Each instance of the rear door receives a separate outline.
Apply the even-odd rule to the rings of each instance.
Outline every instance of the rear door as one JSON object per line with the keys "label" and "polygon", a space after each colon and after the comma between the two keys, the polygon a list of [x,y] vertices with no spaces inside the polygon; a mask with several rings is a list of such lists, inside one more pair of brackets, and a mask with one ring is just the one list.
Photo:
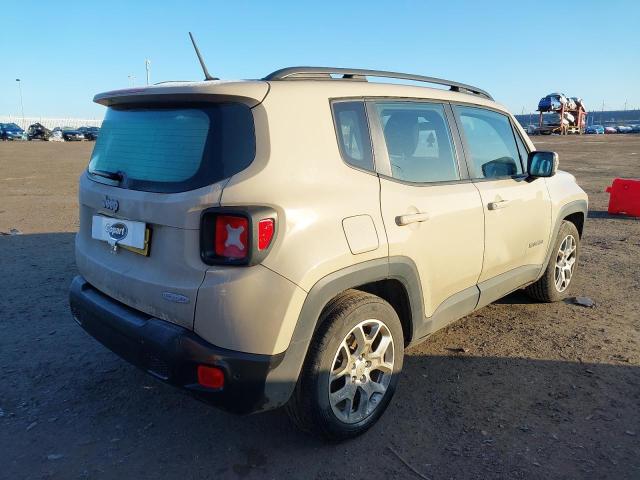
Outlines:
{"label": "rear door", "polygon": [[[230,176],[249,165],[255,156],[255,139],[252,114],[249,108],[240,104],[194,104],[166,105],[159,106],[113,107],[108,110],[88,168],[81,176],[79,197],[80,209],[80,228],[76,240],[77,268],[90,284],[124,304],[160,318],[192,329],[198,289],[209,267],[200,259],[200,218],[202,210],[219,205],[223,187]],[[134,233],[141,234],[145,242],[130,249]]]}
{"label": "rear door", "polygon": [[[425,323],[426,330],[434,330],[448,321],[472,311],[478,299],[476,284],[481,271],[484,239],[484,221],[479,192],[468,179],[464,164],[459,157],[460,149],[449,105],[425,101],[371,100],[368,105],[376,151],[376,165],[381,177],[381,209],[388,240],[390,256],[407,256],[415,262],[420,278],[426,317],[438,316],[438,321]],[[453,305],[455,313],[446,317],[437,315]]]}
{"label": "rear door", "polygon": [[543,262],[547,247],[546,242],[549,237],[551,214],[551,204],[544,179],[528,180],[525,170],[527,152],[523,141],[514,129],[509,116],[491,109],[465,105],[454,105],[456,118],[461,133],[470,175],[481,196],[485,220],[485,249],[482,270],[479,281],[483,296],[481,304],[494,300],[525,283],[534,279]]}

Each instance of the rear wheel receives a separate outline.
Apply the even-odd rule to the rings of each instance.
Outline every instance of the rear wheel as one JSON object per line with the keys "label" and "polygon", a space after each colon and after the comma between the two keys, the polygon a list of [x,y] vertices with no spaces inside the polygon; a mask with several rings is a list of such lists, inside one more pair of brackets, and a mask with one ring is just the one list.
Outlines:
{"label": "rear wheel", "polygon": [[379,297],[351,289],[332,300],[323,313],[320,326],[311,344],[307,358],[293,394],[287,406],[288,413],[299,428],[310,433],[334,440],[350,438],[363,433],[379,419],[392,398],[402,366],[404,350],[404,340],[400,321],[392,306]]}
{"label": "rear wheel", "polygon": [[564,299],[568,294],[573,279],[575,275],[579,250],[579,234],[576,227],[573,223],[567,221],[563,221],[559,230],[548,265],[543,275],[538,281],[526,288],[526,292],[535,299],[545,302],[554,302]]}

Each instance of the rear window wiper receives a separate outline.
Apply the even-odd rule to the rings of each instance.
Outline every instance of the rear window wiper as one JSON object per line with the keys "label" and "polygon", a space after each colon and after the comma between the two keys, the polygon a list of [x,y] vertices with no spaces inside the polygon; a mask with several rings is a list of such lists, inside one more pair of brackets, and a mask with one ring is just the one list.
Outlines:
{"label": "rear window wiper", "polygon": [[112,172],[101,170],[90,170],[89,173],[98,176],[112,180],[120,182],[126,177],[123,171]]}

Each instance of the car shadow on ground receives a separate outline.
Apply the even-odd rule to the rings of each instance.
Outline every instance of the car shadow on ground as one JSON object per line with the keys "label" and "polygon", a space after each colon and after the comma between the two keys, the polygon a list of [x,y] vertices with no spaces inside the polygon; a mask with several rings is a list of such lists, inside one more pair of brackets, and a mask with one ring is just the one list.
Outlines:
{"label": "car shadow on ground", "polygon": [[589,210],[587,217],[589,219],[605,219],[628,220],[638,220],[638,217],[629,216],[621,214],[611,214],[607,211],[599,210]]}
{"label": "car shadow on ground", "polygon": [[[40,371],[39,385],[29,393],[43,400],[38,403],[38,421],[43,423],[33,434],[28,430],[31,419],[15,418],[22,428],[13,430],[12,441],[24,445],[26,438],[37,435],[40,455],[64,455],[55,465],[33,457],[25,464],[38,465],[38,473],[60,472],[69,477],[87,472],[144,476],[147,472],[164,478],[193,477],[208,470],[217,478],[240,478],[253,474],[257,478],[360,478],[361,468],[351,462],[342,467],[345,457],[365,458],[373,471],[366,478],[404,478],[410,476],[406,463],[435,478],[531,478],[530,468],[543,478],[632,478],[640,472],[638,438],[640,427],[637,411],[640,387],[640,367],[575,363],[512,358],[408,354],[396,396],[377,426],[362,437],[338,444],[328,444],[296,431],[281,410],[245,417],[223,413],[147,376],[91,342],[80,341],[88,347],[84,353],[70,351],[68,360],[45,367],[41,363],[30,366]],[[57,385],[62,391],[47,396]],[[92,358],[79,363],[74,360]]]}
{"label": "car shadow on ground", "polygon": [[508,295],[492,303],[498,304],[515,305],[523,305],[541,303],[536,300],[530,297],[522,290],[516,290]]}
{"label": "car shadow on ground", "polygon": [[[391,406],[371,432],[348,442],[329,444],[294,430],[282,410],[240,418],[214,409],[132,367],[88,336],[71,318],[66,299],[67,287],[75,274],[72,233],[0,237],[0,262],[5,270],[0,282],[0,355],[3,389],[0,399],[0,455],[7,478],[246,478],[416,478],[411,468],[430,478],[635,478],[640,475],[640,415],[640,369],[620,359],[601,364],[509,357],[486,357],[469,354],[422,354],[419,347],[408,350],[399,387]],[[506,302],[531,302],[520,291],[508,296]]]}

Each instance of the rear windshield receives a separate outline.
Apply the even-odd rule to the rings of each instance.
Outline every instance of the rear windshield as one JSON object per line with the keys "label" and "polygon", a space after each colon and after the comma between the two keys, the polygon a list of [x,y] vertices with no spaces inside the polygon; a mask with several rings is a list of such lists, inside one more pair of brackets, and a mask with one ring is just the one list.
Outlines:
{"label": "rear windshield", "polygon": [[[181,192],[206,186],[232,176],[249,166],[255,157],[255,138],[253,118],[250,108],[241,103],[222,103],[195,106],[157,107],[112,107],[108,109],[92,154],[88,170],[94,180],[129,189],[154,192]],[[123,180],[110,180],[104,175],[116,174]]]}

